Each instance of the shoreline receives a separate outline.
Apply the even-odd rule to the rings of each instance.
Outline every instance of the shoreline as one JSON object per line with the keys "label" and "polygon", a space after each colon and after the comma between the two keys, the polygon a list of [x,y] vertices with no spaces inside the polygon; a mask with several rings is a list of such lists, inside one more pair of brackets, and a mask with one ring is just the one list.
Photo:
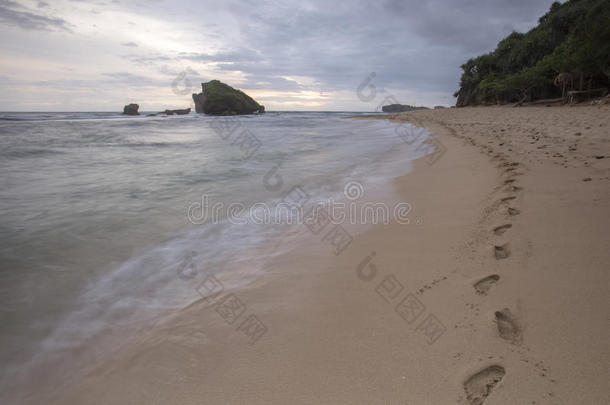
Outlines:
{"label": "shoreline", "polygon": [[[589,107],[560,111],[544,108],[512,109],[492,107],[488,109],[450,109],[405,113],[393,117],[428,128],[446,147],[446,152],[432,167],[422,159],[415,160],[412,172],[393,181],[399,196],[413,205],[412,217],[421,219],[419,224],[376,225],[354,238],[349,248],[337,256],[317,238],[311,238],[297,252],[273,258],[260,279],[238,291],[239,297],[269,330],[252,346],[236,322],[230,325],[203,299],[184,309],[177,317],[142,336],[139,346],[119,353],[57,395],[54,403],[164,402],[211,403],[467,403],[478,395],[476,386],[491,376],[496,380],[486,403],[603,403],[610,400],[605,384],[609,377],[608,273],[609,254],[605,248],[609,239],[609,144],[603,135],[610,125],[607,107]],[[426,308],[416,317],[395,309],[410,294]],[[446,330],[432,342],[421,321],[433,315]],[[585,139],[571,155],[574,132],[586,133]],[[566,130],[552,135],[553,125]]]}

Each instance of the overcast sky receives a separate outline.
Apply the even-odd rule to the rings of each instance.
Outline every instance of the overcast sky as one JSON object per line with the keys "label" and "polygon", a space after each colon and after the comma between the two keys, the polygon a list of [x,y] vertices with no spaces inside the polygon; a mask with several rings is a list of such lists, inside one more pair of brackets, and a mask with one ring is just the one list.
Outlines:
{"label": "overcast sky", "polygon": [[218,79],[245,91],[270,110],[327,110],[372,111],[379,105],[395,101],[405,104],[428,105],[453,105],[460,75],[459,66],[471,57],[493,50],[498,41],[513,31],[526,31],[536,25],[538,18],[549,9],[553,0],[431,0],[279,1],[133,0],[129,1],[109,0],[0,0],[0,111],[117,111],[130,102],[138,103],[144,112],[192,105],[191,93],[200,89],[199,82]]}

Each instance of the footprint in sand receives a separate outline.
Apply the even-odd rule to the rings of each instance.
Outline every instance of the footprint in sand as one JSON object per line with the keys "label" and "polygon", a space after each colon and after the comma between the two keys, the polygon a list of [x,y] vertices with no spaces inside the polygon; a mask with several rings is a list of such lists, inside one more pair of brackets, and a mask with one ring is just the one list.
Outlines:
{"label": "footprint in sand", "polygon": [[520,210],[515,208],[509,207],[508,210],[509,215],[513,216],[518,215],[520,214]]}
{"label": "footprint in sand", "polygon": [[489,276],[488,276],[478,281],[474,284],[474,287],[478,294],[485,295],[487,294],[491,287],[499,281],[500,277],[499,275],[494,274]]}
{"label": "footprint in sand", "polygon": [[510,256],[510,252],[508,244],[503,244],[505,245],[498,245],[494,246],[494,253],[495,257],[497,260],[504,259],[508,258]]}
{"label": "footprint in sand", "polygon": [[468,401],[470,405],[479,405],[483,404],[485,400],[491,393],[493,389],[502,379],[506,373],[504,367],[497,365],[492,365],[471,376],[469,379],[464,382],[464,389],[466,393]]}
{"label": "footprint in sand", "polygon": [[494,233],[497,235],[501,235],[505,233],[508,229],[512,228],[512,224],[503,224],[505,225],[498,226],[493,229]]}
{"label": "footprint in sand", "polygon": [[521,344],[522,340],[522,329],[517,319],[511,312],[507,307],[501,311],[496,311],[495,316],[500,337],[512,343],[517,345]]}

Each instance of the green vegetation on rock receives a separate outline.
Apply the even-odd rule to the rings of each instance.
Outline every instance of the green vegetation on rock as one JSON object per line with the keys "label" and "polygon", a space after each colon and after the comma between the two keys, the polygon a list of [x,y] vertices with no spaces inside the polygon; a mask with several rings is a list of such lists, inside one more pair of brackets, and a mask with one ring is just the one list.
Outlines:
{"label": "green vegetation on rock", "polygon": [[566,90],[588,90],[598,88],[607,88],[610,83],[610,0],[569,0],[565,3],[553,2],[549,12],[540,18],[537,26],[525,34],[514,32],[500,42],[494,51],[469,60],[461,67],[463,71],[460,83],[460,89],[453,95],[457,97],[457,107],[476,104],[499,104],[519,101],[555,98],[566,97]]}
{"label": "green vegetation on rock", "polygon": [[251,114],[257,112],[264,112],[264,106],[260,105],[245,93],[217,80],[212,80],[206,83],[202,83],[202,93],[192,95],[195,103],[196,112],[214,115],[230,115]]}

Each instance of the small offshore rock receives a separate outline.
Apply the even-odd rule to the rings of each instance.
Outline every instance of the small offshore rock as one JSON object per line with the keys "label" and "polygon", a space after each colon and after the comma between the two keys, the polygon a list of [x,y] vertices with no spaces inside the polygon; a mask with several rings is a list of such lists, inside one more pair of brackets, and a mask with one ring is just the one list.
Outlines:
{"label": "small offshore rock", "polygon": [[187,108],[185,109],[167,110],[165,110],[165,114],[168,115],[175,115],[173,114],[180,115],[185,115],[190,113],[191,112],[191,108]]}
{"label": "small offshore rock", "polygon": [[123,110],[123,114],[128,115],[139,115],[138,109],[139,111],[139,105],[137,104],[132,104],[134,103],[126,105],[125,105]]}

